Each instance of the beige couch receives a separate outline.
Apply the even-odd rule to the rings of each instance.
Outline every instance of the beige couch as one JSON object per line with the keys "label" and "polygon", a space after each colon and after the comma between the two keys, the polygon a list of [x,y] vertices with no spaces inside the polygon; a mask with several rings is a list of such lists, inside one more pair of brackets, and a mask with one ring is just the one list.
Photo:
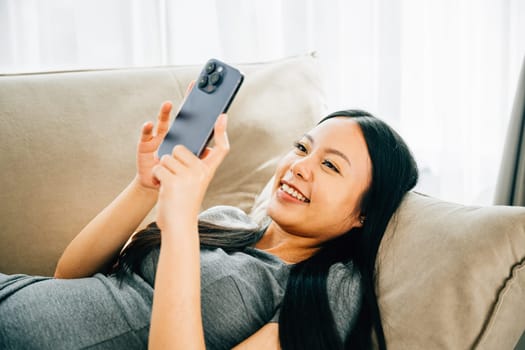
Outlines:
{"label": "beige couch", "polygon": [[[197,76],[200,66],[176,66],[155,68],[67,72],[0,76],[0,156],[2,189],[0,193],[0,272],[50,275],[61,252],[74,235],[131,180],[134,174],[134,150],[140,127],[145,121],[154,119],[160,103],[166,99],[178,104],[189,81]],[[378,293],[389,349],[512,349],[525,328],[525,207],[467,207],[410,192],[389,227],[378,258]],[[313,54],[273,62],[237,65],[246,75],[245,83],[231,108],[229,131],[232,150],[214,180],[204,203],[205,207],[220,204],[235,205],[261,219],[268,190],[261,192],[270,178],[279,156],[291,146],[293,140],[312,126],[325,112],[323,90],[317,60]],[[153,213],[145,221],[153,220]]]}

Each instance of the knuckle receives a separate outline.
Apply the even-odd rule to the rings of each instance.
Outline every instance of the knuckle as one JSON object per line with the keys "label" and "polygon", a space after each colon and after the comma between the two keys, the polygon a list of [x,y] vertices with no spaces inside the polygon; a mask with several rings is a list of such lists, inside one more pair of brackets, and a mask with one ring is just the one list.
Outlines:
{"label": "knuckle", "polygon": [[162,164],[166,164],[168,163],[170,158],[172,157],[166,154],[162,156],[160,160],[160,161]]}
{"label": "knuckle", "polygon": [[180,144],[176,145],[173,149],[172,153],[175,154],[175,153],[179,154],[184,151],[184,146]]}

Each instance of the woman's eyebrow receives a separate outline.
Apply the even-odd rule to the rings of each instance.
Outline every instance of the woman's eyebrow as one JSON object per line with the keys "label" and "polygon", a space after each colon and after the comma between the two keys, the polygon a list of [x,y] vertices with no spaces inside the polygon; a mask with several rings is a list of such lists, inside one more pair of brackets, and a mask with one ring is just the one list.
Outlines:
{"label": "woman's eyebrow", "polygon": [[[346,155],[340,151],[336,149],[331,148],[327,148],[326,147],[325,152],[333,154],[338,156],[342,158],[347,162],[349,166],[351,166],[351,162],[350,161]],[[315,143],[314,139],[311,135],[307,134],[304,134],[304,137],[308,139],[311,144],[314,145]]]}

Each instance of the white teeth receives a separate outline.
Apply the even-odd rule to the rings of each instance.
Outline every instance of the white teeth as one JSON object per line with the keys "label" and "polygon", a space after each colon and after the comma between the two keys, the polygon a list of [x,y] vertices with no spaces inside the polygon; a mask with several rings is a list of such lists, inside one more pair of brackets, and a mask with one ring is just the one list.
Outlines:
{"label": "white teeth", "polygon": [[285,192],[298,199],[304,202],[307,202],[307,199],[302,195],[298,192],[286,184],[282,184],[281,187],[281,189]]}

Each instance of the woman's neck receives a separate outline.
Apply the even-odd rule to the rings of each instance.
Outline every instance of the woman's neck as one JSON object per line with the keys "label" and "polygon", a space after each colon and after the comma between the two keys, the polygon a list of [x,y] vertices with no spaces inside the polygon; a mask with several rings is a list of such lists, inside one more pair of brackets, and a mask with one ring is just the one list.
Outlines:
{"label": "woman's neck", "polygon": [[255,248],[268,252],[278,257],[286,263],[293,264],[305,260],[314,254],[319,249],[318,244],[314,244],[311,238],[299,236],[286,231],[273,221],[272,221],[259,241],[255,244]]}

